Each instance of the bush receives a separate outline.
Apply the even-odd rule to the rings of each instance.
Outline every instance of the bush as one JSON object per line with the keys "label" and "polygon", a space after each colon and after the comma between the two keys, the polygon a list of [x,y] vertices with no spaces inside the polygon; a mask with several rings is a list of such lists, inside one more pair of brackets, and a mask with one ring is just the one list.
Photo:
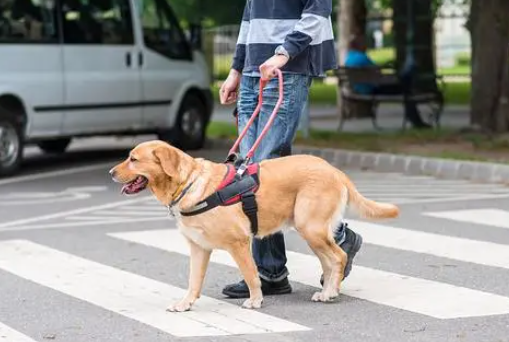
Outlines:
{"label": "bush", "polygon": [[464,53],[458,53],[455,58],[456,64],[458,66],[466,66],[470,67],[471,65],[471,57],[470,53],[462,52]]}

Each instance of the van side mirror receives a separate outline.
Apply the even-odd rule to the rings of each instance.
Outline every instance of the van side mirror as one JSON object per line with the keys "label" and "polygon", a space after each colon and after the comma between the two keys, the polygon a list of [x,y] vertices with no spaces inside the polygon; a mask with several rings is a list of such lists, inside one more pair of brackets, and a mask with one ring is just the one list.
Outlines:
{"label": "van side mirror", "polygon": [[202,28],[201,24],[197,23],[192,23],[194,24],[190,24],[190,43],[193,49],[200,50],[202,50]]}

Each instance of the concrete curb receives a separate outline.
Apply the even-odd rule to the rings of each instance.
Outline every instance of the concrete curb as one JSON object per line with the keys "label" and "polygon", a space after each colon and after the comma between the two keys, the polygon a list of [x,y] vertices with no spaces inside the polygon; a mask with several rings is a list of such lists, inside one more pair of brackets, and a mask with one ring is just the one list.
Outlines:
{"label": "concrete curb", "polygon": [[[424,176],[428,176],[446,179],[459,179],[477,182],[509,184],[509,165],[493,163],[455,160],[423,157],[411,155],[404,155],[384,153],[376,153],[328,148],[323,148],[299,145],[293,146],[293,154],[309,154],[321,157],[337,167],[344,167],[382,172],[396,172],[409,175]],[[217,148],[225,149],[225,154],[232,146],[235,140],[223,139],[210,140],[208,145]]]}

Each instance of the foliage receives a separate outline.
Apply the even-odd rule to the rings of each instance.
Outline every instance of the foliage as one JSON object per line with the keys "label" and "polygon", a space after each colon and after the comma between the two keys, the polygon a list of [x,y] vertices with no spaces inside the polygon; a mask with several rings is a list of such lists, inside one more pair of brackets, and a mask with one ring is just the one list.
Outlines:
{"label": "foliage", "polygon": [[461,66],[471,66],[471,54],[469,53],[458,53],[455,57],[455,59],[456,65]]}
{"label": "foliage", "polygon": [[[432,2],[433,13],[436,15],[440,8],[444,4],[448,4],[461,6],[465,5],[469,5],[471,0],[431,0]],[[385,10],[392,8],[392,0],[366,0],[367,2],[368,8],[372,9],[376,9]],[[413,0],[411,1],[417,1]]]}
{"label": "foliage", "polygon": [[239,24],[242,13],[244,8],[245,0],[216,0],[212,1],[206,0],[169,0],[169,2],[179,18],[181,19],[184,25],[190,22],[202,21],[202,24],[206,27],[221,25]]}

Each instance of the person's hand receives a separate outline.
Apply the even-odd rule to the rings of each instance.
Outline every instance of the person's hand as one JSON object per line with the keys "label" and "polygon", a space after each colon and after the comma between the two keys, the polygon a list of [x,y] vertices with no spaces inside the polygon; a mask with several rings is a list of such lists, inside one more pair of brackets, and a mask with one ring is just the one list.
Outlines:
{"label": "person's hand", "polygon": [[261,78],[264,80],[268,80],[275,76],[276,76],[276,74],[275,70],[281,68],[288,62],[288,58],[286,56],[282,55],[274,55],[263,63],[260,67]]}
{"label": "person's hand", "polygon": [[220,89],[219,94],[221,104],[230,104],[234,103],[237,99],[237,91],[240,81],[240,73],[232,68],[227,78],[223,83]]}

